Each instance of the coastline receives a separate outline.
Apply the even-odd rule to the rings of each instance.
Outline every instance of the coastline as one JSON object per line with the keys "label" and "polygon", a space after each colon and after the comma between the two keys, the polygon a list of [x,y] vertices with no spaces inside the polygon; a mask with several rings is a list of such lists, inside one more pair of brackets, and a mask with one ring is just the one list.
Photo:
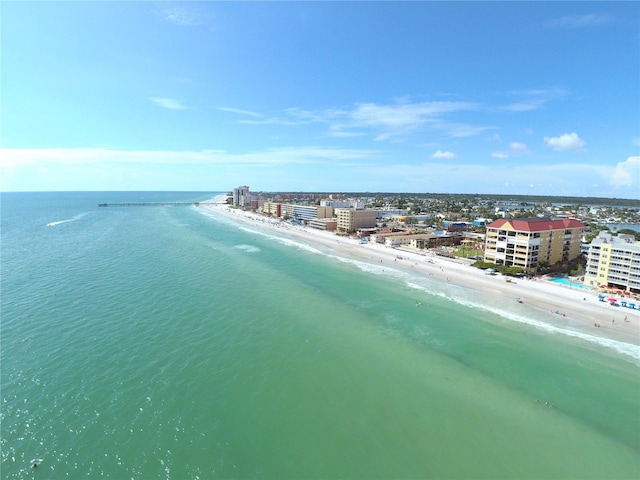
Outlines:
{"label": "coastline", "polygon": [[[482,307],[518,321],[532,324],[540,328],[564,333],[598,343],[619,342],[618,349],[638,360],[640,359],[640,311],[621,307],[614,307],[598,300],[598,293],[590,290],[573,288],[541,279],[509,279],[501,275],[488,275],[483,271],[462,262],[428,253],[407,251],[370,243],[360,244],[357,240],[337,236],[333,233],[285,224],[253,213],[231,208],[216,197],[214,203],[198,207],[274,236],[292,239],[309,246],[317,245],[332,250],[336,256],[354,261],[388,268],[413,275],[424,276],[441,283],[450,285],[452,289],[462,289],[483,298]],[[488,302],[488,298],[495,298],[495,305]],[[504,304],[511,306],[505,311]],[[516,298],[520,298],[522,303],[517,303]]]}

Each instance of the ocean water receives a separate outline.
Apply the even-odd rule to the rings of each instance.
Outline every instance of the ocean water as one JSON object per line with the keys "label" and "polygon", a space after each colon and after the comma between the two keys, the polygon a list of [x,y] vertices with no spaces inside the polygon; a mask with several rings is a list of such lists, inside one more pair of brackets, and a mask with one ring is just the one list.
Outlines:
{"label": "ocean water", "polygon": [[494,309],[478,308],[481,299],[453,287],[381,267],[337,258],[336,252],[302,245],[238,225],[198,207],[98,207],[98,202],[203,201],[216,196],[211,193],[2,193],[1,199],[1,478],[160,478],[387,479],[552,478],[635,479],[640,475],[640,360],[622,346],[593,341],[540,327],[535,318],[517,318],[510,299],[493,298]]}

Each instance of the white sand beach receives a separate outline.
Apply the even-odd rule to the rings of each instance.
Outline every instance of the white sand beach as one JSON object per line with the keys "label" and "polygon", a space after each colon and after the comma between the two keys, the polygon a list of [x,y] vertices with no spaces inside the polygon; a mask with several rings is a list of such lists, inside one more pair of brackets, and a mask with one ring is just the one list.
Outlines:
{"label": "white sand beach", "polygon": [[[362,244],[358,240],[337,236],[333,233],[293,226],[256,214],[232,208],[222,203],[201,206],[217,213],[266,232],[293,239],[305,244],[329,247],[342,257],[367,263],[387,265],[391,268],[415,274],[429,276],[442,282],[491,295],[484,298],[496,298],[496,307],[520,298],[526,314],[535,316],[536,322],[561,328],[569,327],[580,334],[629,344],[635,352],[636,358],[640,358],[640,317],[640,311],[611,305],[598,299],[599,292],[556,284],[544,279],[513,279],[500,275],[489,275],[461,260],[451,259],[424,252],[401,250],[370,243]],[[619,300],[630,300],[619,296],[613,295]]]}

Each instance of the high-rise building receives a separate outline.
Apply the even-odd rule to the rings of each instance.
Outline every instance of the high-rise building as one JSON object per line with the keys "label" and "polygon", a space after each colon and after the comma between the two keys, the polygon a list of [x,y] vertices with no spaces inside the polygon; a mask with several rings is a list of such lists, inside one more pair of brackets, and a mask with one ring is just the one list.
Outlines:
{"label": "high-rise building", "polygon": [[376,211],[372,209],[362,209],[362,210],[342,208],[339,208],[335,210],[337,218],[337,231],[345,233],[351,233],[362,228],[372,228],[376,226]]}
{"label": "high-rise building", "polygon": [[614,235],[608,232],[600,232],[598,236],[592,240],[589,247],[584,284],[593,287],[605,286],[633,292],[640,293],[640,243],[631,235]]}
{"label": "high-rise building", "polygon": [[577,258],[580,254],[581,235],[584,227],[582,223],[575,219],[527,218],[523,219],[499,219],[486,226],[486,234],[484,260],[500,265],[515,266],[530,270],[537,269],[542,261],[550,265],[562,261],[569,261]]}
{"label": "high-rise building", "polygon": [[233,189],[233,206],[243,206],[251,204],[251,195],[249,190],[249,186],[241,186]]}

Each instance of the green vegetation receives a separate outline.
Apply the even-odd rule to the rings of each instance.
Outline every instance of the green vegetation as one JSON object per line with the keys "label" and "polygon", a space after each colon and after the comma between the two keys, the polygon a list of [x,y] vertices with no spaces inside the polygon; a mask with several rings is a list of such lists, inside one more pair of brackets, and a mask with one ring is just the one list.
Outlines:
{"label": "green vegetation", "polygon": [[633,235],[636,241],[640,241],[640,232],[635,231],[630,229],[622,229],[617,232],[619,234],[626,234]]}
{"label": "green vegetation", "polygon": [[457,257],[466,258],[479,256],[481,258],[484,254],[484,250],[480,249],[476,249],[469,247],[460,247],[454,252],[454,256]]}
{"label": "green vegetation", "polygon": [[632,199],[592,197],[547,196],[500,194],[470,194],[415,192],[399,193],[383,192],[262,192],[254,192],[267,196],[282,195],[280,196],[309,198],[310,196],[325,198],[331,195],[335,198],[358,198],[366,197],[374,199],[376,206],[381,207],[385,205],[389,199],[401,199],[404,205],[412,202],[416,199],[426,199],[452,203],[458,205],[465,203],[490,202],[517,204],[523,206],[542,203],[547,204],[574,205],[605,205],[611,207],[640,207],[640,199]]}
{"label": "green vegetation", "polygon": [[493,263],[480,260],[478,260],[471,265],[483,270],[489,269],[493,269],[502,274],[509,276],[522,276],[525,272],[524,268],[518,267],[501,265],[497,265]]}

